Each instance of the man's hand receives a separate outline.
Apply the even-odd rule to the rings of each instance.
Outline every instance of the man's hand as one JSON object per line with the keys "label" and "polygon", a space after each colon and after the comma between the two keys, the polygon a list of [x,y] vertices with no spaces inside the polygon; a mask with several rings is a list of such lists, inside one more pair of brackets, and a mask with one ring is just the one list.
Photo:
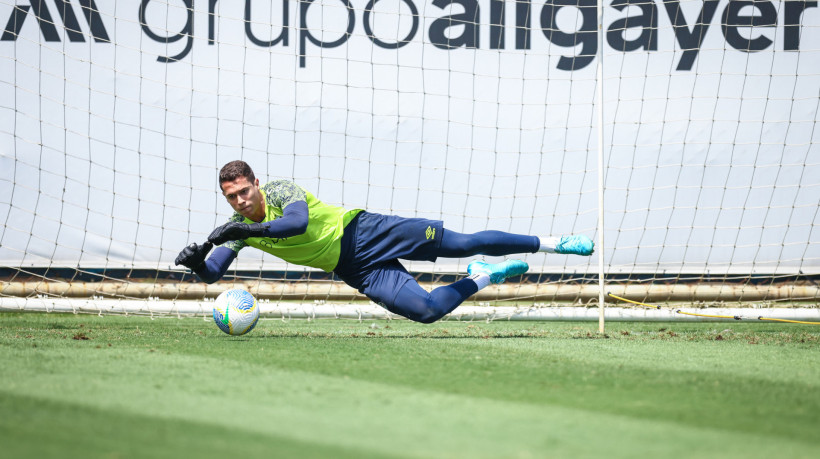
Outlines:
{"label": "man's hand", "polygon": [[229,222],[213,230],[207,240],[215,245],[220,245],[228,241],[237,240],[243,240],[252,237],[259,237],[264,236],[265,228],[262,223],[249,224],[238,222]]}
{"label": "man's hand", "polygon": [[200,245],[196,243],[192,243],[183,249],[177,257],[175,261],[175,265],[183,265],[193,270],[194,270],[202,264],[213,246],[212,242],[205,242],[204,244]]}

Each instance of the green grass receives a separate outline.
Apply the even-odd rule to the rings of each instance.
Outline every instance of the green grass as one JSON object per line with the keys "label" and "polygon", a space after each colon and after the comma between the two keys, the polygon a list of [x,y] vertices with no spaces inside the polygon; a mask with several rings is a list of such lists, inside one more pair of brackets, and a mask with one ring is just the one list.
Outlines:
{"label": "green grass", "polygon": [[610,323],[607,337],[596,335],[594,323],[439,323],[427,326],[404,322],[321,321],[263,321],[246,337],[228,337],[209,320],[132,317],[2,313],[0,319],[0,439],[4,457],[77,457],[88,458],[169,457],[630,457],[650,455],[680,457],[820,457],[820,327],[780,324],[709,323],[658,324]]}

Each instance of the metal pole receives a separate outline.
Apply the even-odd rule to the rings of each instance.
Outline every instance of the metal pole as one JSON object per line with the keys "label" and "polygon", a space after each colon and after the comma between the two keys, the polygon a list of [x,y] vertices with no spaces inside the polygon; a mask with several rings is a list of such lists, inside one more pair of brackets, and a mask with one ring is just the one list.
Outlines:
{"label": "metal pole", "polygon": [[603,54],[603,0],[597,1],[598,47],[598,60],[596,81],[597,85],[596,91],[597,101],[597,133],[598,177],[598,243],[599,285],[599,333],[605,333],[605,284],[604,261],[604,152],[603,144],[604,132],[603,99]]}

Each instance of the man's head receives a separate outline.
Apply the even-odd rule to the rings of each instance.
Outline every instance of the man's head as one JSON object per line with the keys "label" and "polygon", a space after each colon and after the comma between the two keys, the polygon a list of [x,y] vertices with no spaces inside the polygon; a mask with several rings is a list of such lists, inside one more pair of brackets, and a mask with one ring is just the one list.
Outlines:
{"label": "man's head", "polygon": [[220,171],[219,176],[219,180],[220,188],[223,188],[223,182],[230,182],[242,177],[246,178],[248,182],[253,183],[256,179],[251,167],[245,162],[241,160],[235,160],[224,165]]}
{"label": "man's head", "polygon": [[259,187],[259,183],[249,165],[243,161],[237,160],[228,163],[220,170],[219,179],[219,184],[223,194],[233,209],[245,217],[258,222],[265,218],[264,201]]}

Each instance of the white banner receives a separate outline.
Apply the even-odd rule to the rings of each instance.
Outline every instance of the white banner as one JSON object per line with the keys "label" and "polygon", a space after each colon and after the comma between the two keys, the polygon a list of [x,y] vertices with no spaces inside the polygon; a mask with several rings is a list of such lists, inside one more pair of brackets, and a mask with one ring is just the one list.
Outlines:
{"label": "white banner", "polygon": [[[538,235],[597,232],[596,66],[600,64],[595,4],[592,0],[516,1],[485,0],[275,1],[0,0],[0,175],[0,264],[8,266],[168,267],[185,244],[202,240],[232,212],[219,193],[216,176],[221,165],[238,157],[249,162],[261,179],[291,178],[327,202],[385,213],[443,219],[447,228],[466,232],[494,229]],[[820,272],[820,129],[816,129],[820,96],[820,9],[815,1],[705,1],[617,0],[606,4],[603,26],[606,259],[612,272]],[[594,271],[597,260],[530,256],[535,271]],[[243,267],[282,268],[280,261],[246,249],[239,257]]]}

